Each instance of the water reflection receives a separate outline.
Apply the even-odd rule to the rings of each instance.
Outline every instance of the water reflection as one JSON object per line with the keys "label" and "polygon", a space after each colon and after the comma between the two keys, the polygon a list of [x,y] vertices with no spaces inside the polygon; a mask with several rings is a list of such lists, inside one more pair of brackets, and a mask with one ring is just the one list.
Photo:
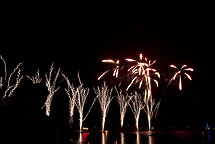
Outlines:
{"label": "water reflection", "polygon": [[[83,133],[79,133],[77,132],[71,133],[70,144],[99,144],[126,144],[157,144],[164,143],[168,144],[177,143],[179,139],[182,143],[193,142],[191,143],[196,143],[201,142],[203,137],[199,137],[199,140],[196,136],[198,135],[186,135],[186,133],[183,133],[179,135],[175,135],[170,133],[164,135],[154,134],[150,136],[148,134],[146,131],[132,132],[133,131],[119,132],[110,132],[106,131],[105,133],[97,132]],[[210,132],[209,132],[204,135],[205,140],[209,143],[214,143],[210,141],[212,140],[213,142],[213,134]]]}
{"label": "water reflection", "polygon": [[125,144],[125,137],[123,132],[120,132],[120,144]]}
{"label": "water reflection", "polygon": [[105,133],[102,133],[102,142],[100,143],[105,144],[107,143],[107,139],[108,133],[106,130]]}
{"label": "water reflection", "polygon": [[82,142],[82,133],[79,133],[79,144],[83,143]]}
{"label": "water reflection", "polygon": [[80,144],[85,144],[87,141],[88,133],[79,133],[79,137],[78,142]]}
{"label": "water reflection", "polygon": [[210,131],[207,132],[208,140],[209,144],[211,143],[211,138]]}
{"label": "water reflection", "polygon": [[138,130],[136,133],[136,144],[141,144],[140,138],[140,134]]}
{"label": "water reflection", "polygon": [[138,131],[137,133],[136,131],[136,144],[144,144],[142,143],[147,144],[155,144],[155,137],[153,136],[148,136],[147,134],[143,134],[143,133]]}
{"label": "water reflection", "polygon": [[148,144],[155,144],[154,139],[154,137],[152,136],[148,136]]}

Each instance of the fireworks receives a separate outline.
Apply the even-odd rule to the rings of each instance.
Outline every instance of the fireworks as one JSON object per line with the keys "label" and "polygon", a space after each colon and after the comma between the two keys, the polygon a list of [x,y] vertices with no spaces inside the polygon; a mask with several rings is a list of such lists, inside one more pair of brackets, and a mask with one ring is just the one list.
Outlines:
{"label": "fireworks", "polygon": [[99,86],[96,88],[94,88],[94,91],[96,94],[97,95],[101,110],[102,126],[102,132],[104,132],[104,130],[106,118],[107,115],[109,110],[110,104],[113,99],[112,92],[112,88],[110,88],[106,85],[105,81],[103,85],[99,87]]}
{"label": "fireworks", "polygon": [[185,72],[189,71],[193,71],[193,68],[187,68],[187,65],[183,65],[179,70],[175,65],[170,65],[170,67],[176,69],[177,70],[173,77],[171,78],[168,84],[169,85],[174,79],[175,81],[178,76],[179,80],[179,90],[182,90],[182,79],[181,81],[182,75],[184,75],[190,80],[192,80],[191,76],[187,73]]}
{"label": "fireworks", "polygon": [[74,111],[76,98],[77,96],[75,86],[74,88],[73,84],[71,84],[69,79],[63,74],[62,75],[65,80],[67,84],[67,88],[65,88],[65,90],[69,99],[69,123],[72,124]]}
{"label": "fireworks", "polygon": [[124,119],[127,108],[129,104],[129,102],[132,98],[134,96],[130,96],[127,94],[123,94],[122,89],[118,90],[117,90],[116,86],[115,89],[117,93],[116,97],[117,99],[117,101],[120,107],[120,122],[121,128],[123,127],[124,123]]}
{"label": "fireworks", "polygon": [[22,74],[21,73],[20,64],[21,66],[22,62],[17,65],[9,75],[8,74],[6,62],[0,54],[0,61],[4,62],[3,63],[4,75],[0,75],[0,92],[1,100],[5,100],[6,98],[10,98],[12,96],[19,85],[21,81],[23,78]]}
{"label": "fireworks", "polygon": [[[160,78],[160,74],[158,73],[156,69],[151,68],[151,66],[157,61],[153,61],[149,60],[145,57],[144,61],[143,59],[143,55],[141,53],[139,56],[139,61],[132,59],[129,58],[125,59],[126,61],[131,62],[136,62],[136,64],[132,66],[128,69],[129,72],[130,70],[133,76],[134,76],[127,88],[126,90],[128,90],[131,86],[132,85],[135,83],[139,83],[139,89],[141,88],[144,82],[146,82],[147,85],[147,81],[151,83],[150,80],[151,82],[151,75],[155,75],[159,78]],[[156,79],[152,79],[156,84],[158,87],[158,81]]]}
{"label": "fireworks", "polygon": [[54,80],[53,77],[54,76],[53,72],[54,66],[53,68],[54,63],[52,63],[49,73],[50,74],[45,74],[46,84],[47,89],[49,93],[43,106],[41,109],[43,109],[45,106],[46,114],[48,117],[50,114],[51,103],[54,95],[56,91],[57,92],[58,91],[60,87],[58,87],[56,88],[57,79],[58,79],[60,72],[60,68],[58,68],[58,70],[56,74],[55,75]]}
{"label": "fireworks", "polygon": [[39,67],[35,75],[34,76],[30,76],[26,75],[27,78],[32,81],[33,84],[38,84],[42,82],[42,77],[40,75],[40,70]]}
{"label": "fireworks", "polygon": [[[152,83],[154,82],[158,88],[158,80],[156,79],[160,79],[160,74],[157,70],[153,68],[153,66],[156,61],[152,61],[143,56],[143,54],[139,54],[139,58],[137,60],[129,58],[126,58],[125,61],[134,64],[125,71],[130,74],[126,78],[131,81],[129,81],[128,85],[126,85],[126,95],[123,95],[120,90],[120,92],[116,90],[118,95],[117,98],[120,106],[121,128],[123,125],[123,121],[127,105],[127,103],[130,107],[135,117],[136,124],[137,130],[138,128],[138,124],[140,112],[143,109],[147,116],[148,122],[149,132],[151,129],[151,121],[153,117],[156,117],[160,104],[161,100],[159,100],[153,99],[152,94]],[[184,75],[190,80],[192,80],[191,76],[186,72],[190,71],[194,71],[193,70],[192,68],[188,68],[187,65],[183,65],[179,70],[175,65],[170,65],[170,67],[175,69],[177,70],[176,72],[169,82],[167,86],[174,80],[176,80],[176,78],[179,78],[179,90],[182,90],[182,75]],[[102,62],[114,64],[113,72],[113,76],[117,78],[118,77],[119,65],[119,60],[116,61],[116,62],[111,59],[106,59],[108,60],[103,60]],[[143,95],[136,92],[135,93],[132,99],[129,99],[132,97],[129,97],[127,93],[131,86],[136,85],[134,84],[138,84],[138,88],[143,91]],[[106,70],[98,79],[98,80],[102,78],[107,72],[112,71],[110,70]],[[120,83],[120,85],[123,81],[123,79]]]}
{"label": "fireworks", "polygon": [[[106,63],[110,63],[114,65],[113,72],[113,76],[117,78],[118,78],[119,70],[119,60],[116,60],[116,63],[115,61],[111,59],[106,59],[108,60],[102,60],[102,62]],[[99,76],[98,80],[100,80],[106,73],[110,71],[111,70],[108,70],[106,71]]]}
{"label": "fireworks", "polygon": [[[129,68],[128,71],[132,71],[133,74],[139,73],[137,74],[142,75],[146,72],[145,71],[144,68],[149,66],[148,65],[148,64],[144,62],[143,61],[143,56],[141,53],[139,56],[140,60],[139,61],[132,59],[129,58],[125,59],[126,61],[131,62],[136,62],[136,64]],[[147,61],[147,58],[144,59]]]}
{"label": "fireworks", "polygon": [[79,128],[81,132],[82,130],[83,122],[84,122],[92,108],[97,98],[96,96],[93,101],[85,116],[84,115],[84,110],[86,103],[85,103],[87,98],[89,94],[90,88],[85,88],[82,83],[78,72],[78,77],[79,83],[80,85],[76,87],[72,85],[67,77],[63,74],[62,74],[67,83],[68,88],[64,90],[66,91],[69,98],[70,108],[70,122],[72,122],[73,115],[74,111],[74,107],[75,105],[78,110],[79,116]]}
{"label": "fireworks", "polygon": [[130,102],[129,105],[133,114],[135,118],[135,123],[137,130],[139,127],[139,119],[141,111],[144,107],[144,103],[142,99],[142,97],[139,93],[135,92],[133,95],[133,97]]}
{"label": "fireworks", "polygon": [[[136,83],[139,83],[139,90],[144,84],[144,103],[146,108],[143,108],[147,115],[148,123],[149,130],[151,130],[151,120],[155,111],[157,111],[159,106],[159,102],[158,105],[157,103],[155,109],[154,106],[155,102],[153,101],[152,96],[152,86],[151,80],[152,82],[153,80],[158,88],[158,82],[156,79],[156,78],[160,78],[160,74],[158,73],[156,69],[152,68],[153,64],[157,61],[152,61],[147,59],[146,56],[143,60],[143,56],[141,53],[139,56],[139,60],[127,59],[125,59],[126,61],[131,62],[136,62],[136,64],[132,66],[127,70],[131,72],[134,77],[131,82],[128,86],[126,90],[128,91],[128,90],[131,86],[132,85]],[[136,117],[136,125],[138,129],[138,117]]]}

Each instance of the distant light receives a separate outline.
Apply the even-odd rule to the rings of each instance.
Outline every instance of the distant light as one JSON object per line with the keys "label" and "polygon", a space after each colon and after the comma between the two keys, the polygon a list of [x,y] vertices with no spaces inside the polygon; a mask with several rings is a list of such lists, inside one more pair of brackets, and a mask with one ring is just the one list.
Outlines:
{"label": "distant light", "polygon": [[88,128],[87,127],[83,127],[83,130],[88,130]]}

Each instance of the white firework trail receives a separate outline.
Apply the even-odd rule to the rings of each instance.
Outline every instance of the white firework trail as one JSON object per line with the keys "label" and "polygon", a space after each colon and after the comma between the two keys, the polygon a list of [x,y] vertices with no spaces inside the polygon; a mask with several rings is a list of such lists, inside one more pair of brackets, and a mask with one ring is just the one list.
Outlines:
{"label": "white firework trail", "polygon": [[152,85],[151,87],[152,81],[156,84],[157,88],[158,86],[158,82],[156,78],[160,78],[160,74],[158,73],[156,69],[152,68],[152,65],[157,61],[153,61],[149,60],[145,57],[145,59],[143,59],[143,55],[141,53],[139,56],[139,61],[131,59],[126,59],[127,61],[132,62],[136,62],[136,64],[129,68],[128,71],[131,71],[134,77],[131,82],[128,86],[126,90],[128,90],[131,86],[132,85],[139,82],[139,90],[143,85],[145,90],[144,97],[144,102],[146,106],[146,112],[148,121],[149,129],[150,131],[151,129],[151,122],[153,109],[154,103],[153,105],[152,94]]}
{"label": "white firework trail", "polygon": [[145,92],[144,101],[145,107],[143,109],[146,114],[147,114],[148,126],[150,132],[151,130],[151,119],[154,117],[156,117],[160,104],[160,101],[156,102],[155,99],[151,101],[152,96],[149,97],[147,93],[147,89]]}
{"label": "white firework trail", "polygon": [[133,97],[130,101],[129,105],[133,114],[135,119],[135,124],[138,131],[139,128],[139,120],[141,111],[144,107],[144,103],[142,97],[139,93],[135,92]]}
{"label": "white firework trail", "polygon": [[38,84],[42,82],[42,77],[40,75],[40,70],[39,67],[35,75],[31,76],[26,75],[27,78],[32,81],[33,84]]}
{"label": "white firework trail", "polygon": [[4,76],[0,76],[0,91],[2,91],[3,95],[1,98],[3,100],[7,99],[5,98],[10,98],[14,93],[20,83],[23,78],[22,74],[21,76],[21,72],[20,65],[23,63],[19,63],[8,76],[7,72],[7,68],[6,63],[2,56],[0,54],[0,61],[1,59],[4,65]]}
{"label": "white firework trail", "polygon": [[104,132],[105,123],[106,121],[106,117],[108,113],[111,101],[113,100],[112,93],[112,88],[108,88],[108,87],[104,81],[104,84],[103,85],[99,87],[99,85],[96,89],[95,87],[94,90],[96,94],[97,95],[101,110],[102,126],[102,132]]}
{"label": "white firework trail", "polygon": [[79,127],[80,131],[82,131],[83,123],[89,114],[89,113],[91,110],[97,98],[98,97],[95,97],[89,109],[88,110],[88,111],[84,117],[84,109],[86,100],[88,96],[89,92],[90,89],[88,88],[84,88],[79,76],[79,72],[78,74],[78,77],[80,85],[78,87],[74,87],[73,92],[73,97],[75,97],[75,106],[77,107],[79,114]]}
{"label": "white firework trail", "polygon": [[124,124],[124,119],[127,108],[129,105],[129,103],[131,99],[133,96],[129,96],[128,94],[123,94],[122,90],[120,88],[119,92],[115,86],[115,89],[117,93],[116,97],[117,99],[118,105],[119,103],[120,111],[120,125],[122,129]]}
{"label": "white firework trail", "polygon": [[44,105],[41,109],[45,107],[47,117],[48,116],[50,115],[50,109],[52,100],[55,93],[56,92],[58,91],[60,87],[58,87],[56,88],[57,79],[58,79],[60,72],[60,68],[58,68],[58,70],[54,77],[53,81],[52,82],[53,72],[54,67],[53,66],[54,64],[52,63],[49,74],[47,74],[49,75],[45,74],[46,84],[47,89],[49,93],[46,100]]}
{"label": "white firework trail", "polygon": [[69,123],[72,124],[73,120],[74,109],[75,105],[76,95],[77,97],[75,87],[71,84],[68,78],[69,77],[66,77],[63,73],[62,75],[64,79],[65,79],[67,84],[67,88],[65,88],[65,92],[66,92],[69,99]]}

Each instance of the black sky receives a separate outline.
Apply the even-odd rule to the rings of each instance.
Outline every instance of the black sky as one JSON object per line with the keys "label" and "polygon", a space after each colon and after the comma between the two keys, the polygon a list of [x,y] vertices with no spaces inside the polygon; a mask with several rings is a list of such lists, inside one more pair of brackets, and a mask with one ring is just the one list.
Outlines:
{"label": "black sky", "polygon": [[61,9],[55,10],[43,8],[44,9],[30,9],[32,8],[16,11],[5,11],[3,25],[3,46],[1,48],[6,55],[13,55],[14,58],[20,58],[21,61],[27,58],[29,62],[40,63],[46,61],[50,62],[53,61],[74,65],[83,65],[86,60],[91,63],[87,66],[92,66],[105,58],[114,58],[137,57],[138,53],[143,53],[147,56],[159,61],[172,62],[183,59],[183,62],[195,62],[200,54],[199,50],[193,45],[195,41],[199,42],[196,32],[199,26],[197,13],[191,11],[180,11],[172,9],[163,12],[158,10],[155,11],[154,9],[142,11],[142,8],[135,11],[124,8],[124,9],[116,7],[115,9],[107,11],[106,10],[89,8],[83,7],[83,9],[74,10],[70,11]]}

